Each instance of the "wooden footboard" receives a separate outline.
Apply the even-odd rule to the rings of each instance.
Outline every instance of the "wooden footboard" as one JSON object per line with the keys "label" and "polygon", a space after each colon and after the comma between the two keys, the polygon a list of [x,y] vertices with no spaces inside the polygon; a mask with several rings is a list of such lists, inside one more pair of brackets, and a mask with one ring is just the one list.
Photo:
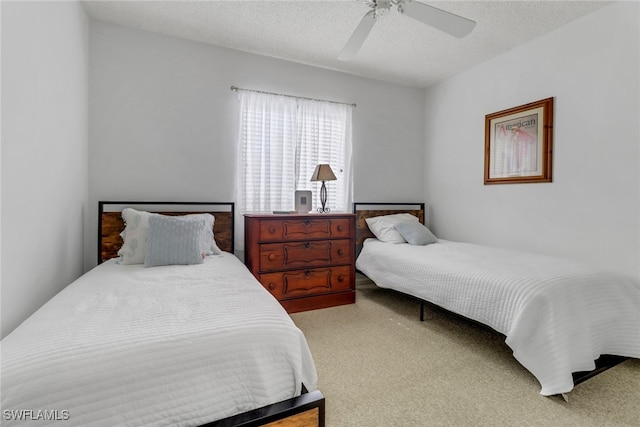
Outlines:
{"label": "wooden footboard", "polygon": [[319,390],[314,392],[306,393],[291,399],[221,420],[206,424],[200,427],[229,427],[233,426],[252,427],[264,426],[273,427],[325,427],[325,398]]}

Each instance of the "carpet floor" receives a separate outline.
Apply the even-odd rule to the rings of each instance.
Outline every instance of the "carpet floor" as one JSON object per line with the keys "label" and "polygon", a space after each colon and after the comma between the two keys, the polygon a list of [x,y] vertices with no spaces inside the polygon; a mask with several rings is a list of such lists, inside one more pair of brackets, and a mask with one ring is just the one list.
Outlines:
{"label": "carpet floor", "polygon": [[568,403],[558,396],[544,397],[539,394],[540,386],[536,379],[514,359],[502,335],[490,329],[434,306],[427,306],[424,323],[419,321],[419,303],[410,297],[377,287],[364,276],[358,276],[356,304],[292,314],[293,320],[306,335],[318,372],[318,387],[326,397],[326,422],[328,427],[365,426],[369,427],[414,426],[640,426],[640,359],[631,359],[580,384],[570,393]]}

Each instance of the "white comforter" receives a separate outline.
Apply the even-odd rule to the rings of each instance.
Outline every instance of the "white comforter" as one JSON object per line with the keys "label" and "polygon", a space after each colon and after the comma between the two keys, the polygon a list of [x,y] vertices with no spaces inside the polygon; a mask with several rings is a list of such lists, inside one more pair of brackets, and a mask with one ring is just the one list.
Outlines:
{"label": "white comforter", "polygon": [[568,392],[573,388],[572,372],[594,370],[594,362],[602,353],[640,358],[640,284],[632,279],[601,271],[576,262],[527,253],[443,240],[426,246],[386,243],[373,239],[367,239],[355,266],[381,287],[394,289],[436,304],[449,310],[488,325],[506,336],[506,343],[513,349],[514,357],[537,378],[542,387],[541,394],[550,395]]}
{"label": "white comforter", "polygon": [[145,268],[140,265],[118,265],[113,260],[96,267],[63,290],[2,341],[2,425],[12,425],[11,418],[31,420],[33,425],[44,425],[43,417],[59,418],[62,425],[115,426],[181,426],[202,424],[300,395],[302,382],[310,391],[316,388],[316,371],[305,337],[276,300],[263,288],[235,256],[225,253],[207,258],[202,265]]}

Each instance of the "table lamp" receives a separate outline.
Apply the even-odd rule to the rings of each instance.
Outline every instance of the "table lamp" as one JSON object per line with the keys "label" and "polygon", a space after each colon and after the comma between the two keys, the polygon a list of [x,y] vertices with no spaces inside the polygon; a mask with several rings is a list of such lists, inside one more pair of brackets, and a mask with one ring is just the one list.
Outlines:
{"label": "table lamp", "polygon": [[330,212],[330,208],[326,207],[327,195],[327,191],[325,181],[331,181],[337,179],[332,170],[329,164],[318,164],[315,169],[310,180],[311,182],[322,181],[321,189],[320,194],[320,198],[322,207],[318,208],[318,212],[322,213],[326,213]]}

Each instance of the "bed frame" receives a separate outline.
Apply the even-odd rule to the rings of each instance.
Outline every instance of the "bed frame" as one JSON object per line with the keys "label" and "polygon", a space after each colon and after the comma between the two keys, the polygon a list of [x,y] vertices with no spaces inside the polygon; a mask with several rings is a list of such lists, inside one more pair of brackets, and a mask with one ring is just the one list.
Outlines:
{"label": "bed frame", "polygon": [[[421,223],[425,224],[425,203],[421,202],[414,203],[366,202],[357,202],[353,204],[353,212],[356,216],[356,254],[360,253],[365,239],[375,237],[366,224],[366,218],[399,213],[409,213],[417,217]],[[596,369],[589,371],[584,371],[576,372],[572,373],[574,386],[605,371],[629,359],[628,357],[604,354],[600,356],[595,362]],[[420,321],[424,321],[424,313],[426,305],[434,305],[433,303],[411,296],[420,302]],[[453,312],[454,316],[458,316],[504,336],[490,327],[486,325]],[[566,401],[567,396],[563,395]]]}
{"label": "bed frame", "polygon": [[[147,202],[125,201],[99,201],[98,248],[98,264],[115,257],[123,241],[120,235],[125,226],[121,213],[122,209],[126,207],[169,215],[180,215],[200,213],[209,213],[215,216],[214,227],[214,237],[219,248],[224,251],[234,253],[234,210],[235,206],[233,202]],[[233,426],[254,427],[260,426],[285,427],[325,427],[325,399],[320,391],[307,392],[303,385],[302,392],[300,396],[230,417],[205,424],[201,427],[229,427]]]}
{"label": "bed frame", "polygon": [[199,427],[257,427],[261,426],[276,427],[325,427],[325,399],[319,390],[308,393],[304,393],[297,397],[281,402],[221,420],[206,424]]}

